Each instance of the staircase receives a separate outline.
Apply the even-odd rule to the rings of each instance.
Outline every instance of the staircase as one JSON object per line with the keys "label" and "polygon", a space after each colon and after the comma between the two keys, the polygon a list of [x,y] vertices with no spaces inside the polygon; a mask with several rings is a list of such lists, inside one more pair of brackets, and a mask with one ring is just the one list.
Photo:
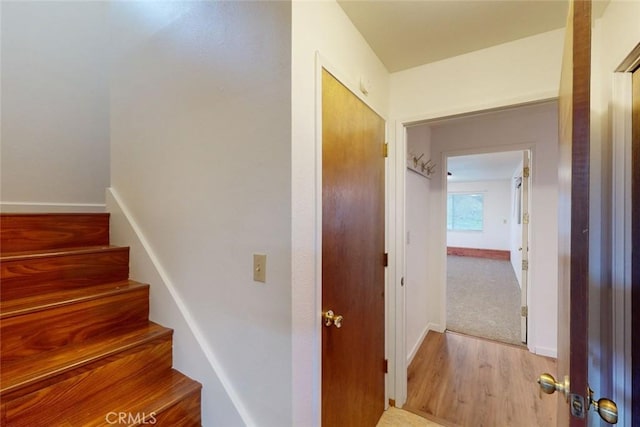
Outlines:
{"label": "staircase", "polygon": [[80,426],[121,425],[200,426],[200,385],[172,368],[172,330],[149,321],[149,285],[129,280],[129,248],[109,246],[109,214],[0,214],[0,426]]}

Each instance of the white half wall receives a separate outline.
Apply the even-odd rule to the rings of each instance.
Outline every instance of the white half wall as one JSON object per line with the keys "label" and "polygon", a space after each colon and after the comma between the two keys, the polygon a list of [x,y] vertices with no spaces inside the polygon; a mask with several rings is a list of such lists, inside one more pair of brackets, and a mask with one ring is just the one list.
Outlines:
{"label": "white half wall", "polygon": [[511,184],[509,180],[495,180],[491,181],[459,182],[448,182],[447,193],[479,193],[483,195],[483,231],[461,231],[447,230],[447,246],[469,248],[503,250],[510,250],[511,228]]}
{"label": "white half wall", "polygon": [[292,105],[292,143],[291,147],[292,161],[292,296],[293,360],[293,426],[320,426],[320,316],[319,249],[320,240],[318,211],[321,194],[318,190],[319,181],[317,173],[319,166],[317,131],[317,92],[316,57],[317,53],[338,72],[338,77],[351,86],[357,87],[361,76],[370,79],[371,85],[366,101],[385,118],[388,112],[389,78],[386,70],[336,1],[293,1],[292,6],[292,78],[291,83]]}
{"label": "white half wall", "polygon": [[[111,183],[164,273],[193,325],[203,334],[197,337],[214,356],[225,384],[237,395],[216,395],[221,391],[203,357],[195,357],[194,371],[204,372],[214,388],[204,393],[210,398],[223,400],[221,405],[203,400],[208,425],[228,425],[292,426],[291,277],[291,4],[287,2],[110,2],[112,42],[111,83]],[[267,254],[266,283],[253,282],[253,253]],[[159,299],[167,295],[160,282]],[[229,398],[236,404],[233,412],[227,403]],[[183,339],[191,346],[194,342],[188,335]],[[151,283],[152,306],[155,291]]]}
{"label": "white half wall", "polygon": [[107,2],[45,1],[30,1],[8,2],[2,1],[1,5],[0,46],[1,64],[1,123],[0,198],[2,211],[34,212],[41,210],[53,211],[104,210],[104,192],[109,183],[109,109],[108,6]]}
{"label": "white half wall", "polygon": [[[425,177],[405,168],[406,178],[406,271],[405,275],[406,313],[406,343],[407,365],[412,359],[429,329],[429,325],[437,323],[439,319],[430,316],[440,302],[429,294],[429,284],[430,276],[428,268],[429,247],[428,243],[429,239],[428,220],[430,214],[429,203],[430,180]],[[424,159],[429,159],[431,155],[431,135],[430,128],[425,126],[407,128],[407,140],[408,152],[424,154]]]}

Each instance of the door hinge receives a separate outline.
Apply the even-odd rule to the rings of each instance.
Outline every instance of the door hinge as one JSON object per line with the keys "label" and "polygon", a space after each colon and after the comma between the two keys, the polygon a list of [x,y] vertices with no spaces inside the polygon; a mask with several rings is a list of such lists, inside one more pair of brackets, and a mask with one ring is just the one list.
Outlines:
{"label": "door hinge", "polygon": [[383,370],[385,374],[388,373],[388,359],[384,359],[383,364]]}
{"label": "door hinge", "polygon": [[383,155],[386,159],[388,156],[388,143],[384,143],[383,146]]}
{"label": "door hinge", "polygon": [[525,178],[529,178],[530,176],[530,169],[529,167],[525,167],[524,169],[523,167],[523,177]]}
{"label": "door hinge", "polygon": [[522,270],[524,271],[528,271],[528,269],[529,265],[528,260],[522,260]]}
{"label": "door hinge", "polygon": [[383,256],[383,265],[384,267],[388,267],[388,253],[384,253]]}
{"label": "door hinge", "polygon": [[525,224],[529,224],[529,215],[528,213],[524,213],[523,216],[523,223]]}
{"label": "door hinge", "polygon": [[521,317],[528,317],[528,306],[521,306]]}

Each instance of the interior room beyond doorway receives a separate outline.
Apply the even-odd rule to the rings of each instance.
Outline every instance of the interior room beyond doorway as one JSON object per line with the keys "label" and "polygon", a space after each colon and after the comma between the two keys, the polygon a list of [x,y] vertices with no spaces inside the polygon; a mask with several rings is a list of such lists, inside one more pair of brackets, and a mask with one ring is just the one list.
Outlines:
{"label": "interior room beyond doorway", "polygon": [[[557,319],[555,315],[557,304],[557,193],[557,101],[540,103],[450,118],[436,119],[406,127],[404,249],[405,268],[404,281],[405,303],[403,313],[405,319],[404,340],[405,362],[407,367],[429,331],[444,332],[447,328],[447,245],[454,246],[454,242],[447,242],[448,160],[465,156],[501,152],[530,152],[530,210],[531,232],[529,238],[529,287],[527,291],[527,348],[533,353],[553,357],[557,355]],[[498,225],[504,229],[511,226],[511,218],[514,213],[514,201],[508,196],[505,213],[494,215]],[[517,185],[516,177],[510,175],[503,183],[505,193],[510,194]],[[509,243],[513,264],[519,265],[519,247]],[[410,170],[415,158],[419,170],[423,161],[426,165],[423,175]]]}
{"label": "interior room beyond doorway", "polygon": [[520,150],[449,157],[447,161],[447,214],[446,218],[447,248],[446,322],[448,330],[517,345],[526,343],[527,333],[526,313],[520,307],[527,307],[527,286],[528,272],[523,263],[528,257],[528,227],[529,173],[523,174],[524,167],[529,168],[529,152]]}

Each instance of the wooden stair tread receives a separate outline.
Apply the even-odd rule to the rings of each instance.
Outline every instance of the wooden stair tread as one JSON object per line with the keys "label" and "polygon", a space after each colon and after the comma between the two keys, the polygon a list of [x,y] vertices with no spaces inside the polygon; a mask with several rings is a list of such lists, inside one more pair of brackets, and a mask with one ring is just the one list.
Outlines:
{"label": "wooden stair tread", "polygon": [[86,254],[98,252],[115,251],[123,248],[119,246],[109,245],[98,245],[96,246],[84,246],[64,248],[45,249],[41,250],[13,252],[8,252],[0,254],[0,262],[5,262],[40,258],[55,257],[73,255]]}
{"label": "wooden stair tread", "polygon": [[202,386],[197,381],[193,380],[174,369],[170,369],[163,375],[153,381],[139,381],[133,380],[111,393],[102,394],[99,399],[93,400],[90,407],[84,407],[82,412],[74,411],[64,420],[72,426],[101,426],[105,424],[105,418],[108,413],[122,413],[132,414],[133,417],[146,415],[147,419],[140,422],[133,422],[126,425],[133,426],[147,424],[151,421],[149,417],[157,418],[160,414],[192,393],[199,393]]}
{"label": "wooden stair tread", "polygon": [[81,288],[68,289],[44,294],[11,300],[4,301],[0,301],[0,319],[4,319],[19,315],[52,308],[100,298],[107,296],[128,292],[141,288],[149,287],[149,284],[144,284],[131,280],[123,281],[90,286]]}
{"label": "wooden stair tread", "polygon": [[[20,360],[1,364],[0,375],[0,397],[57,375],[78,369],[97,361],[125,351],[143,343],[151,341],[167,335],[171,336],[174,331],[149,321],[147,325],[128,331],[119,331],[111,335],[106,335],[80,343],[59,348],[51,351],[45,352]],[[28,371],[25,367],[29,367]]]}
{"label": "wooden stair tread", "polygon": [[[173,330],[149,321],[149,285],[129,280],[129,247],[110,246],[109,213],[43,214],[0,213],[0,371],[0,424],[29,427],[35,425],[78,426],[100,426],[113,424],[135,426],[151,424],[176,427],[201,427],[201,384],[173,369]],[[111,422],[104,417],[111,413]]]}

